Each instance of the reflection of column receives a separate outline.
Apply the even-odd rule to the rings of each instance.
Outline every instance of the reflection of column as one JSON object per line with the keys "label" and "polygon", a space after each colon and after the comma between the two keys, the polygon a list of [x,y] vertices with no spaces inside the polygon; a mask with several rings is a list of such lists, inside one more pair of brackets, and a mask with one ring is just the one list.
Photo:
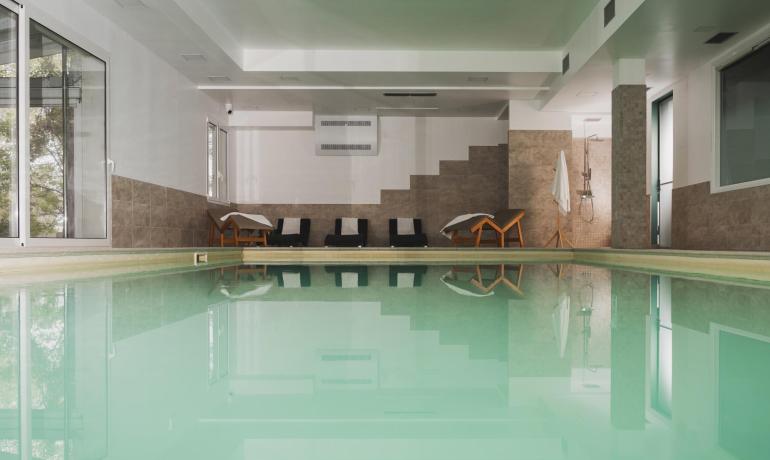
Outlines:
{"label": "reflection of column", "polygon": [[650,276],[636,273],[613,271],[612,276],[612,297],[613,301],[611,343],[611,421],[614,428],[630,430],[643,430],[645,425],[645,318],[649,309],[650,289]]}

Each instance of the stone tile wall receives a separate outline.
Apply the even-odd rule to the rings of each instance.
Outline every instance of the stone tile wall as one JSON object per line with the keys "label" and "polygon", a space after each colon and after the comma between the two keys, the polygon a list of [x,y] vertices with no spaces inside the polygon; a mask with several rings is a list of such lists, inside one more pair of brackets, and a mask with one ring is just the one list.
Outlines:
{"label": "stone tile wall", "polygon": [[706,182],[674,189],[672,201],[672,244],[674,249],[770,251],[770,186],[762,186],[714,194],[710,194],[710,182]]}
{"label": "stone tile wall", "polygon": [[583,158],[584,144],[582,138],[572,138],[572,132],[564,130],[541,131],[513,130],[509,133],[509,207],[526,209],[526,216],[523,222],[527,247],[543,247],[556,230],[556,206],[553,201],[551,190],[558,153],[563,149],[567,158],[570,179],[572,212],[567,216],[560,216],[565,236],[577,247],[605,247],[609,245],[610,233],[611,177],[611,140],[591,143],[591,167],[593,171],[592,188],[596,197],[593,202],[595,215],[594,221],[590,223],[590,203],[586,202],[581,211],[578,190],[583,189]]}
{"label": "stone tile wall", "polygon": [[440,161],[440,175],[412,175],[410,189],[381,191],[381,204],[238,204],[238,209],[244,212],[263,214],[272,220],[282,217],[306,217],[312,219],[310,246],[322,246],[326,235],[333,232],[335,217],[355,217],[369,219],[369,246],[386,246],[388,242],[388,219],[396,217],[417,217],[423,219],[423,228],[431,246],[451,246],[450,241],[439,234],[439,230],[452,218],[460,214],[474,212],[492,212],[507,207],[508,183],[508,147],[504,146],[471,147],[468,161]]}
{"label": "stone tile wall", "polygon": [[612,200],[611,209],[612,247],[634,249],[650,247],[650,202],[646,192],[646,170],[647,166],[646,133],[646,87],[642,85],[621,85],[614,89],[612,95],[612,135],[613,139],[612,154]]}
{"label": "stone tile wall", "polygon": [[204,196],[118,176],[112,176],[112,246],[118,248],[162,248],[208,246],[209,221],[207,215],[207,210],[211,205]]}
{"label": "stone tile wall", "polygon": [[[611,208],[612,202],[611,173],[612,139],[603,139],[599,141],[590,141],[589,146],[589,162],[592,173],[591,187],[594,196],[592,204],[590,200],[583,200],[581,209],[581,202],[578,191],[583,189],[584,138],[573,138],[572,150],[567,159],[570,176],[570,184],[573,191],[572,196],[572,214],[571,219],[572,241],[577,248],[588,248],[609,247],[611,242]],[[593,208],[593,221],[590,220]]]}
{"label": "stone tile wall", "polygon": [[[572,157],[572,131],[544,131],[511,130],[509,134],[509,208],[525,208],[526,213],[523,223],[526,247],[543,247],[556,230],[556,222],[557,208],[550,193],[554,175],[554,168],[559,152],[563,149],[569,161]],[[573,240],[571,216],[561,216],[564,231],[567,238]]]}

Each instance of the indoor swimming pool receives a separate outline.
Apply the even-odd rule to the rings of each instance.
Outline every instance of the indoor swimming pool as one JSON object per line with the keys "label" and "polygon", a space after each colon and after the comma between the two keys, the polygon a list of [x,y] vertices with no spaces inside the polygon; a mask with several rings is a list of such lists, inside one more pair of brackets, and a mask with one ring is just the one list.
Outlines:
{"label": "indoor swimming pool", "polygon": [[55,459],[280,459],[285,460],[560,459],[722,459],[757,460],[770,458],[770,297],[767,285],[658,275],[579,265],[239,265],[0,286],[0,458]]}

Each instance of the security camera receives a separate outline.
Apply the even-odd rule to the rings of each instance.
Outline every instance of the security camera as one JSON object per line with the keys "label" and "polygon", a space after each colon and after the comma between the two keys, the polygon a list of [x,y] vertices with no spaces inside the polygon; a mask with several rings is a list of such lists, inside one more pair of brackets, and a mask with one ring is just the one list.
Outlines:
{"label": "security camera", "polygon": [[225,103],[225,108],[228,115],[232,115],[233,111],[233,107],[231,103],[227,103],[226,105]]}

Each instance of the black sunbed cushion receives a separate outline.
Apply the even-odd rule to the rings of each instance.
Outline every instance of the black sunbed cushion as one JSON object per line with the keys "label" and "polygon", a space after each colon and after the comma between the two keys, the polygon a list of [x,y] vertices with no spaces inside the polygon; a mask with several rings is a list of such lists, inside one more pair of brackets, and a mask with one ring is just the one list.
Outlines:
{"label": "black sunbed cushion", "polygon": [[399,247],[423,247],[428,245],[427,237],[422,230],[422,223],[421,219],[414,219],[414,226],[415,234],[411,235],[399,235],[397,232],[397,219],[391,218],[389,221],[389,226],[390,246]]}

